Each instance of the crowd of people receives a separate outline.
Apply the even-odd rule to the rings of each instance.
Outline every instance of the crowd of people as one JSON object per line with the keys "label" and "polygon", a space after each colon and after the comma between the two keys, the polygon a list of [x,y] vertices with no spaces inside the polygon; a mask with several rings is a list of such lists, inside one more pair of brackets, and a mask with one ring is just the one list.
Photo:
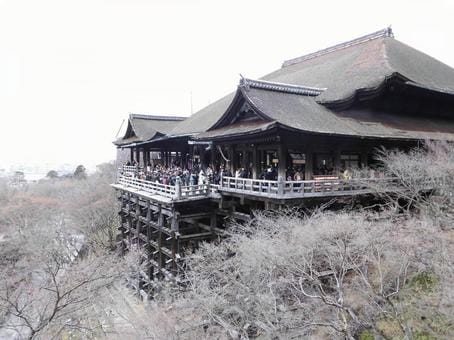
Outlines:
{"label": "crowd of people", "polygon": [[[199,185],[211,183],[212,184],[219,184],[222,172],[224,176],[231,176],[230,171],[226,171],[221,168],[217,170],[213,170],[210,166],[203,167],[197,164],[190,168],[183,168],[176,164],[174,164],[167,166],[160,164],[152,165],[149,163],[144,167],[138,167],[138,171],[127,173],[127,175],[134,176],[151,182],[174,186],[179,178],[181,185],[186,186]],[[125,166],[137,166],[137,163],[133,163],[127,162]]]}
{"label": "crowd of people", "polygon": [[[123,171],[123,174],[140,178],[151,182],[175,186],[178,177],[180,179],[181,185],[186,186],[206,184],[219,184],[221,177],[252,178],[252,167],[246,168],[239,168],[233,173],[227,168],[220,166],[213,168],[210,166],[203,166],[199,164],[195,164],[190,168],[184,168],[176,164],[166,166],[159,163],[155,165],[149,163],[144,167],[139,167],[137,163],[128,161],[125,165],[128,166],[137,167],[132,171]],[[278,170],[275,163],[263,169],[258,175],[258,179],[269,180],[277,180],[278,176]],[[297,168],[291,167],[286,170],[286,180],[293,181],[299,181],[304,179],[304,169],[300,167]]]}

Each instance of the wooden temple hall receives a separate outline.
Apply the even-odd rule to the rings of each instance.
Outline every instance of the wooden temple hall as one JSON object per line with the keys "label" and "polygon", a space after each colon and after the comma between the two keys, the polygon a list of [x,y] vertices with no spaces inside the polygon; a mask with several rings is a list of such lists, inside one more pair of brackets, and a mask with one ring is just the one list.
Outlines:
{"label": "wooden temple hall", "polygon": [[[148,251],[146,260],[150,268],[137,288],[144,292],[155,276],[177,277],[184,248],[196,247],[200,240],[212,239],[223,233],[223,224],[226,218],[247,219],[251,209],[271,208],[289,204],[302,204],[309,199],[367,194],[364,181],[384,180],[378,171],[370,171],[370,178],[359,181],[347,175],[351,169],[377,165],[373,155],[378,147],[409,149],[426,140],[454,141],[454,69],[443,63],[395,39],[391,28],[377,32],[284,62],[281,68],[259,79],[241,78],[235,91],[188,117],[130,115],[126,134],[114,142],[121,154],[126,154],[115,187],[121,202],[120,242],[126,247],[132,243],[144,245]],[[158,164],[196,171],[210,169],[218,175],[216,181],[189,183],[177,179],[173,184],[161,184],[142,175]]]}

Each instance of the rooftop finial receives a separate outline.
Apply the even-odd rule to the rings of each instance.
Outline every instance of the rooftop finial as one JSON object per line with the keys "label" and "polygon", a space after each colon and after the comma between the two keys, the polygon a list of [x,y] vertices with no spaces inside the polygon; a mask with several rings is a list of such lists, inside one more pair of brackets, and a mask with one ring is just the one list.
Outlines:
{"label": "rooftop finial", "polygon": [[249,88],[250,90],[248,79],[246,78],[240,73],[240,78],[241,76],[240,82],[240,86],[243,86],[247,92],[248,90],[249,92]]}
{"label": "rooftop finial", "polygon": [[389,25],[386,29],[386,36],[389,37],[394,38],[394,36],[391,25]]}

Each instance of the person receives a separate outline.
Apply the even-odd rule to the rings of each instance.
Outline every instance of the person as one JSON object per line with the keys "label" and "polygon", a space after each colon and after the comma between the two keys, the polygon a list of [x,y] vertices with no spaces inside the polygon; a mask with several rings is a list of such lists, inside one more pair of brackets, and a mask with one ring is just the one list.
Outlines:
{"label": "person", "polygon": [[301,169],[297,169],[297,170],[294,175],[293,178],[294,181],[302,181],[303,179],[303,175],[301,171]]}
{"label": "person", "polygon": [[209,165],[206,170],[206,174],[208,182],[211,183],[213,182],[213,171],[211,167]]}
{"label": "person", "polygon": [[342,176],[341,174],[342,179],[347,180],[351,179],[351,174],[349,170],[347,169],[346,169],[342,171]]}
{"label": "person", "polygon": [[263,179],[268,180],[272,180],[273,178],[273,170],[271,166],[269,166],[266,170],[264,177],[266,177]]}
{"label": "person", "polygon": [[198,185],[202,185],[206,183],[206,176],[202,168],[199,173],[198,184]]}
{"label": "person", "polygon": [[247,172],[245,168],[241,168],[240,170],[239,177],[242,178],[247,178]]}
{"label": "person", "polygon": [[232,177],[232,173],[228,167],[227,170],[226,168],[223,174],[224,177]]}

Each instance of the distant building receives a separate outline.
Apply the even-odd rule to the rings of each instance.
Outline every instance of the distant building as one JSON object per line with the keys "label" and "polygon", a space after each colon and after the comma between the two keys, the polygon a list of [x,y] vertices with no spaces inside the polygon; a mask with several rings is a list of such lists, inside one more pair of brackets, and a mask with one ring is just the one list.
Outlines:
{"label": "distant building", "polygon": [[21,186],[26,184],[27,183],[24,172],[20,171],[15,171],[11,178],[10,183],[13,186]]}

